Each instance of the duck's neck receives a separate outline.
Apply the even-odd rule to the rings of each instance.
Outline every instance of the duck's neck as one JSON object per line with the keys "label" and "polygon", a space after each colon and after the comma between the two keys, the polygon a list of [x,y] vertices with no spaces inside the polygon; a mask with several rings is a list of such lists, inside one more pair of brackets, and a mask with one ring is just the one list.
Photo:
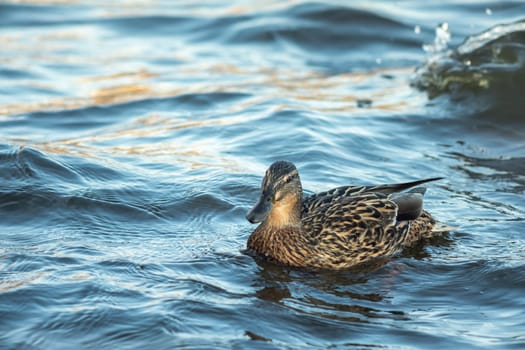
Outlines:
{"label": "duck's neck", "polygon": [[299,201],[288,207],[280,206],[273,208],[266,220],[257,227],[248,240],[247,247],[268,258],[283,264],[298,267],[305,266],[305,258],[309,253],[309,248],[308,237],[304,234],[300,216],[302,203]]}
{"label": "duck's neck", "polygon": [[279,228],[292,227],[301,227],[301,218],[302,200],[302,196],[300,193],[281,200],[278,204],[273,207],[264,223],[267,226],[279,229]]}

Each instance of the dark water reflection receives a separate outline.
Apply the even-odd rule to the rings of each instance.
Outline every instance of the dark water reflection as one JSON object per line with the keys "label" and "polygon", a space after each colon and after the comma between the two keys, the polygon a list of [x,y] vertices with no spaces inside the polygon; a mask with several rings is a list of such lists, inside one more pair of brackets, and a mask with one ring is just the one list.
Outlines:
{"label": "dark water reflection", "polygon": [[[358,3],[324,2],[210,3],[132,2],[126,3],[25,1],[0,4],[0,349],[133,348],[243,349],[394,348],[522,349],[525,345],[524,263],[525,255],[524,154],[522,30],[524,7],[523,2]],[[441,222],[455,228],[450,234],[408,249],[397,257],[345,272],[305,271],[273,265],[242,253],[252,227],[243,217],[256,198],[261,177],[270,162],[285,158],[297,164],[307,193],[342,185],[394,182],[434,176],[446,178],[428,187],[426,206]],[[453,37],[443,51],[425,52],[421,45],[434,43],[436,25],[446,21]],[[498,28],[509,28],[509,22],[516,26],[500,38]]]}

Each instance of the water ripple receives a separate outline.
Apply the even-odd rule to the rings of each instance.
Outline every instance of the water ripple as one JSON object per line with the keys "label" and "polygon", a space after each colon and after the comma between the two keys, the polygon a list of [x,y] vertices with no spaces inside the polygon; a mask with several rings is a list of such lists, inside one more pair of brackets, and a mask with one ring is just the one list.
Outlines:
{"label": "water ripple", "polygon": [[[523,4],[513,2],[473,4],[467,1],[436,3],[385,2],[362,3],[286,1],[248,2],[146,2],[28,1],[0,4],[0,160],[0,349],[126,348],[185,349],[277,348],[286,349],[352,348],[453,348],[492,349],[523,348],[525,228],[522,109],[521,76]],[[243,217],[258,195],[261,178],[269,164],[280,158],[297,164],[306,194],[344,185],[398,182],[433,176],[446,177],[428,188],[424,205],[441,223],[456,227],[448,235],[424,242],[376,264],[344,272],[311,272],[277,266],[243,253],[253,227]],[[434,27],[440,22],[451,30],[450,50],[425,59],[424,44],[433,41]],[[411,87],[412,72],[420,64],[415,74],[423,91]],[[431,85],[444,93],[434,97]]]}

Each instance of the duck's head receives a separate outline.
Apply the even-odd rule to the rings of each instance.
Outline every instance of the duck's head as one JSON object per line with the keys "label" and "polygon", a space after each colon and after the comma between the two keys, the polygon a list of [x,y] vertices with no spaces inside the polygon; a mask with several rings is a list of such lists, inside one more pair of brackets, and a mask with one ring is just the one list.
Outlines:
{"label": "duck's head", "polygon": [[264,221],[270,216],[270,222],[277,224],[291,223],[300,221],[300,217],[302,193],[302,188],[301,183],[297,169],[293,163],[285,161],[277,161],[272,164],[266,172],[261,185],[261,191],[259,199],[253,208],[247,213],[246,218],[252,223],[258,223]]}

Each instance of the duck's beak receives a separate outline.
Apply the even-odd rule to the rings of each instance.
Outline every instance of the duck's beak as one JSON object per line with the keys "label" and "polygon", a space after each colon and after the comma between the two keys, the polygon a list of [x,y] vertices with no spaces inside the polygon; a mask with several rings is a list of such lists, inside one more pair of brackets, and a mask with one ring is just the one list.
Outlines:
{"label": "duck's beak", "polygon": [[255,206],[245,215],[248,221],[253,224],[261,222],[265,220],[273,206],[272,202],[269,196],[262,193],[260,197]]}

